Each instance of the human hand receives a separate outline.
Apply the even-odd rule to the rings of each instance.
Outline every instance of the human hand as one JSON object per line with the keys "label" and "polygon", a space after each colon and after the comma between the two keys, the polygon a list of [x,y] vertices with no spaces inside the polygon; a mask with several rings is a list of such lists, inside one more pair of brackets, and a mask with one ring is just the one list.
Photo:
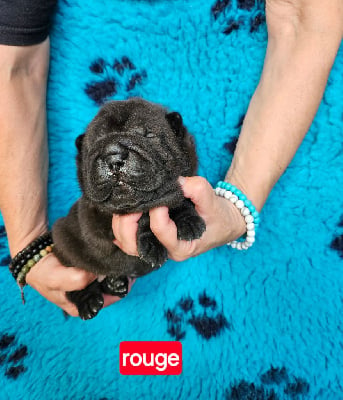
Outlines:
{"label": "human hand", "polygon": [[[79,314],[76,306],[67,299],[66,294],[67,291],[73,291],[83,289],[96,279],[95,275],[82,269],[71,267],[64,267],[52,252],[44,257],[36,264],[32,267],[26,276],[26,282],[48,300],[56,305],[72,316],[77,317]],[[104,294],[104,308],[122,299],[116,296],[112,296]],[[129,292],[134,282],[135,281],[129,281]]]}
{"label": "human hand", "polygon": [[[245,232],[246,228],[245,222],[237,208],[229,201],[219,196],[216,196],[213,189],[206,179],[198,176],[194,177],[179,178],[179,181],[185,197],[190,199],[195,205],[195,209],[204,220],[206,224],[206,230],[200,239],[191,241],[177,240],[177,229],[175,223],[170,219],[167,207],[160,207],[150,210],[150,227],[152,231],[157,238],[167,250],[170,258],[176,261],[181,261],[200,254],[238,238]],[[138,256],[136,239],[138,223],[141,213],[137,213],[126,215],[113,215],[112,226],[115,238],[114,243],[123,251],[128,254]]]}

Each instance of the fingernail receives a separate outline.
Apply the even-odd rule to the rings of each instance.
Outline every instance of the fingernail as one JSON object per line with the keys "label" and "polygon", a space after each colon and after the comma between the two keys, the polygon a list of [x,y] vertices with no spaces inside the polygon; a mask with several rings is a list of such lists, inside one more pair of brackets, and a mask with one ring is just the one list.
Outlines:
{"label": "fingernail", "polygon": [[185,182],[185,177],[181,176],[178,178],[178,181],[181,186],[183,186]]}

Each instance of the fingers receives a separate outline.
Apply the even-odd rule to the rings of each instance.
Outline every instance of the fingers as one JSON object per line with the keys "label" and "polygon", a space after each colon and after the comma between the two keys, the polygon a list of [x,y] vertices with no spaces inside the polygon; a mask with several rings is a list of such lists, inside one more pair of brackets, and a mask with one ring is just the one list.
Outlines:
{"label": "fingers", "polygon": [[65,292],[67,291],[80,290],[86,287],[95,279],[95,275],[80,269],[62,266],[53,253],[51,253],[39,261],[29,272],[26,277],[26,282],[36,290],[44,297],[48,300],[64,310],[72,316],[79,316],[78,311],[76,306],[67,299]]}
{"label": "fingers", "polygon": [[54,290],[47,287],[44,281],[44,278],[40,276],[37,273],[33,274],[34,267],[27,276],[27,283],[31,286],[44,297],[49,301],[53,303],[65,311],[70,315],[76,317],[79,315],[76,305],[75,305],[68,300],[64,291],[60,290]]}
{"label": "fingers", "polygon": [[71,303],[67,298],[64,292],[55,290],[57,291],[50,291],[48,295],[46,296],[47,300],[48,300],[56,305],[62,309],[71,316],[76,317],[80,316],[79,315],[78,310],[75,304]]}
{"label": "fingers", "polygon": [[159,207],[149,211],[150,219],[150,227],[152,231],[158,238],[163,245],[165,242],[169,242],[176,244],[177,240],[177,229],[175,223],[171,220],[169,216],[169,212],[167,207]]}
{"label": "fingers", "polygon": [[215,195],[213,190],[211,186],[205,178],[198,176],[193,177],[180,177],[179,182],[182,189],[185,197],[190,199],[195,205],[197,210],[200,214],[206,213],[211,206]]}
{"label": "fingers", "polygon": [[[66,267],[62,265],[53,253],[51,253],[39,261],[29,272],[26,277],[27,283],[40,293],[42,296],[62,309],[70,315],[77,318],[79,315],[76,305],[70,302],[66,296],[66,292],[70,291],[81,290],[86,287],[96,279],[95,275],[89,272],[73,267]],[[104,306],[107,306],[121,300],[121,297],[104,295]],[[129,279],[129,292],[134,283],[135,279]]]}
{"label": "fingers", "polygon": [[32,268],[27,275],[26,278],[27,283],[34,287],[36,282],[44,283],[46,287],[52,290],[59,290],[66,291],[81,290],[93,282],[96,277],[95,275],[91,273],[78,268],[70,267],[64,267],[53,254],[53,252],[45,257]]}
{"label": "fingers", "polygon": [[78,268],[61,266],[55,269],[54,273],[54,277],[51,279],[50,284],[51,287],[65,291],[69,291],[82,290],[96,279],[96,277],[94,274]]}
{"label": "fingers", "polygon": [[177,240],[177,228],[174,222],[170,219],[168,209],[167,207],[159,207],[149,211],[150,217],[150,227],[152,231],[157,238],[163,246],[167,249],[170,258],[176,261],[182,261],[192,256],[195,251],[196,245],[196,241],[188,242],[190,241]]}
{"label": "fingers", "polygon": [[127,254],[134,256],[138,256],[137,241],[137,236],[138,222],[142,214],[143,213],[133,213],[135,214],[121,215],[113,215],[112,223],[112,227],[115,238],[114,243],[116,245],[123,251]]}
{"label": "fingers", "polygon": [[[204,239],[205,235],[200,239],[191,241],[177,240],[177,229],[175,224],[169,217],[168,209],[165,207],[160,207],[150,211],[150,224],[151,230],[168,251],[169,257],[177,261],[182,261],[186,259],[199,254],[209,249],[209,243]],[[190,199],[193,202],[198,213],[207,223],[210,216],[213,216],[213,207],[216,197],[210,184],[206,179],[198,176],[192,177],[180,177],[179,182],[185,197]]]}
{"label": "fingers", "polygon": [[[169,217],[167,207],[161,207],[150,211],[150,225],[154,234],[167,249],[173,259],[186,259],[195,246],[191,243],[177,240],[177,230],[173,221]],[[112,226],[115,238],[114,242],[124,253],[134,256],[138,256],[137,241],[137,237],[138,221],[143,213],[136,213],[127,215],[114,215],[112,221]],[[194,203],[197,210],[200,215],[206,214],[211,206],[214,198],[214,193],[212,188],[205,178],[196,176],[194,177],[180,177],[179,182],[184,193],[185,197],[189,198]],[[183,256],[182,251],[188,254]]]}
{"label": "fingers", "polygon": [[[63,267],[53,253],[51,253],[38,262],[28,273],[26,279],[28,283],[46,298],[73,316],[78,316],[77,307],[66,298],[65,292],[83,289],[96,279],[96,275],[74,267]],[[171,258],[177,261],[182,261],[199,253],[201,239],[192,241],[177,240],[177,229],[175,223],[170,219],[167,206],[150,210],[150,226],[152,231],[158,239],[166,248]],[[114,242],[121,250],[130,255],[138,256],[137,241],[138,222],[142,213],[121,216],[113,215],[112,225],[115,238]],[[215,196],[211,186],[203,177],[188,177],[179,179],[184,195],[194,203],[199,214],[206,215],[211,207]],[[121,299],[119,297],[104,295],[105,307]],[[129,286],[130,291],[134,281],[130,281]]]}

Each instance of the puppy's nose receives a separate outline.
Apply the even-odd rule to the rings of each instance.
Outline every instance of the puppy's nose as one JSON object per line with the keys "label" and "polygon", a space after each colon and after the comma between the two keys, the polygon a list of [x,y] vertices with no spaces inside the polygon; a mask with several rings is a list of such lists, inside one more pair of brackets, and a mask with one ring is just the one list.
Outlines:
{"label": "puppy's nose", "polygon": [[129,153],[127,149],[119,145],[110,145],[107,149],[107,150],[110,154],[106,157],[106,162],[111,171],[119,168],[123,166],[124,165],[124,161],[128,158]]}

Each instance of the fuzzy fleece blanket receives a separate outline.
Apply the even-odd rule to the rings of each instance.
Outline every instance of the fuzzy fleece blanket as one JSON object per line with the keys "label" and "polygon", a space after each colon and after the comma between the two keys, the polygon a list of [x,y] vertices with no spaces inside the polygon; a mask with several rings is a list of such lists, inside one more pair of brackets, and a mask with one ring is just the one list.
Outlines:
{"label": "fuzzy fleece blanket", "polygon": [[[19,290],[8,271],[9,257],[3,223],[0,232],[0,290],[2,294],[0,328],[0,400],[73,399],[81,400],[176,399],[287,399],[343,399],[343,222],[342,213],[343,184],[342,130],[343,126],[343,52],[341,48],[332,71],[322,103],[309,132],[291,164],[274,189],[261,215],[262,222],[256,244],[247,252],[239,252],[224,246],[182,263],[170,261],[160,270],[138,280],[127,298],[101,312],[94,320],[66,319],[60,310],[30,288],[26,288],[26,304],[22,305]],[[200,161],[199,173],[214,185],[223,177],[230,163],[244,115],[262,70],[267,38],[263,3],[257,0],[100,0],[89,2],[78,0],[60,0],[51,35],[51,67],[48,92],[48,113],[50,152],[49,207],[50,223],[65,214],[79,195],[75,166],[75,140],[105,101],[138,96],[162,104],[181,113],[188,128],[195,135]],[[124,376],[119,373],[119,342],[136,340],[157,341],[181,341],[183,348],[183,374],[172,376]]]}

